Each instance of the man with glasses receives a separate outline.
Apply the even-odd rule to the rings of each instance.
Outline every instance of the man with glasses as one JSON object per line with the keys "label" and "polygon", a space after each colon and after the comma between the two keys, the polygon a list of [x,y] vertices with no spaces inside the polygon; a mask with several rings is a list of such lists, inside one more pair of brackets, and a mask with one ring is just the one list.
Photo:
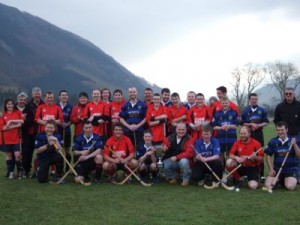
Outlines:
{"label": "man with glasses", "polygon": [[[300,102],[296,100],[295,95],[294,89],[288,86],[285,90],[284,101],[276,106],[274,116],[274,123],[276,124],[280,121],[284,121],[287,123],[288,127],[288,135],[293,136],[297,136],[297,140],[298,139],[300,138]],[[300,166],[299,164],[298,169],[297,179],[298,185],[300,182]]]}

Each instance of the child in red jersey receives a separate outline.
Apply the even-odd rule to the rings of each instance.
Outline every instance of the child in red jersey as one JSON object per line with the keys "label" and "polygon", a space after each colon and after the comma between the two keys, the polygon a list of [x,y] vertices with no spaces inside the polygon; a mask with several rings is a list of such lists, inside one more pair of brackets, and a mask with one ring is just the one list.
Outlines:
{"label": "child in red jersey", "polygon": [[10,179],[14,179],[14,162],[13,155],[17,166],[17,170],[19,178],[23,177],[22,176],[22,168],[20,146],[22,141],[20,134],[20,128],[24,122],[24,119],[21,112],[16,109],[13,99],[6,99],[4,103],[4,107],[3,120],[4,124],[3,131],[3,143],[4,141],[3,151],[6,152],[7,175]]}

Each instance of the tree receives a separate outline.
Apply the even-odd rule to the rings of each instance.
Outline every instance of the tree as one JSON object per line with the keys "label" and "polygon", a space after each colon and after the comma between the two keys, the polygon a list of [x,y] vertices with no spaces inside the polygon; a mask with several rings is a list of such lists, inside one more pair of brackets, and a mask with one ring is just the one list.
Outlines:
{"label": "tree", "polygon": [[294,64],[289,62],[285,63],[280,61],[276,61],[276,62],[266,64],[267,71],[270,75],[273,84],[279,93],[282,101],[284,100],[284,93],[287,86],[288,81],[289,81],[293,80],[293,84],[291,87],[295,89],[297,88],[297,87],[300,83],[300,76],[297,68]]}
{"label": "tree", "polygon": [[242,110],[245,105],[247,101],[248,95],[254,91],[257,86],[261,84],[265,77],[266,69],[259,65],[255,65],[252,63],[247,63],[241,68],[236,67],[232,73],[233,83],[232,82],[233,89],[232,93],[238,106],[240,111],[242,111]]}

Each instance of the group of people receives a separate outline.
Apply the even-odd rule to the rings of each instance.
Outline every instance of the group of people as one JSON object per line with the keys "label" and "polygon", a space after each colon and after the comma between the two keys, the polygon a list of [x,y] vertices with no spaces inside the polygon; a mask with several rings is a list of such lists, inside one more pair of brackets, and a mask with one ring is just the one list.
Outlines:
{"label": "group of people", "polygon": [[[160,93],[153,93],[152,88],[145,88],[144,101],[138,99],[136,87],[128,88],[128,101],[124,100],[122,91],[117,89],[111,94],[108,89],[94,90],[90,101],[87,92],[80,92],[77,105],[73,106],[68,102],[68,93],[65,89],[59,92],[59,102],[55,103],[54,92],[46,91],[42,99],[42,90],[38,87],[32,88],[32,99],[28,100],[28,95],[23,92],[18,95],[16,104],[11,98],[5,100],[3,112],[0,116],[1,150],[6,153],[7,177],[12,180],[15,176],[14,167],[16,166],[18,178],[37,177],[39,182],[46,183],[50,172],[55,182],[62,181],[64,173],[69,173],[72,157],[76,183],[90,183],[92,173],[95,183],[101,183],[102,175],[106,174],[112,183],[118,182],[119,174],[124,177],[136,172],[144,180],[151,178],[153,183],[157,183],[161,174],[171,185],[181,181],[181,186],[187,186],[194,180],[199,186],[206,182],[206,175],[210,175],[213,184],[225,180],[229,173],[237,187],[241,186],[243,176],[247,177],[249,188],[256,189],[260,180],[264,175],[264,154],[266,154],[266,160],[269,171],[264,185],[269,188],[274,184],[274,179],[289,190],[295,189],[300,177],[298,173],[300,152],[299,146],[300,118],[300,103],[295,98],[294,90],[288,87],[285,92],[285,100],[276,107],[274,120],[278,136],[270,140],[265,148],[264,143],[263,128],[269,124],[267,114],[263,107],[258,106],[258,96],[254,92],[249,95],[249,103],[240,114],[237,105],[228,99],[226,87],[221,86],[216,89],[218,97],[211,97],[206,105],[204,94],[191,91],[187,93],[187,103],[183,105],[177,92],[171,94],[169,88],[163,88]],[[241,126],[238,140],[237,138],[238,126]],[[35,156],[33,170],[32,163],[34,154]],[[158,165],[161,159],[163,168]],[[157,149],[163,150],[161,156]],[[280,169],[280,176],[276,176]]]}

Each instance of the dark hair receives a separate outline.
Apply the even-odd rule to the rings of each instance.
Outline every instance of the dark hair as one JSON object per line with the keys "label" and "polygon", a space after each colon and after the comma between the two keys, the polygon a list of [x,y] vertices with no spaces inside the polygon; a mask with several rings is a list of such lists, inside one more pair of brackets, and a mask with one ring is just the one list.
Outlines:
{"label": "dark hair", "polygon": [[161,97],[162,96],[158,93],[156,93],[152,96],[157,96]]}
{"label": "dark hair", "polygon": [[161,90],[161,94],[166,93],[170,93],[170,89],[168,88],[164,88]]}
{"label": "dark hair", "polygon": [[119,94],[123,95],[123,93],[121,89],[115,89],[113,93],[113,94],[117,93],[121,93]]}
{"label": "dark hair", "polygon": [[123,124],[120,122],[116,122],[115,124],[114,122],[113,129],[114,131],[115,127],[121,127],[123,131]]}
{"label": "dark hair", "polygon": [[256,97],[259,96],[255,93],[250,93],[248,97],[249,100],[252,96]]}
{"label": "dark hair", "polygon": [[84,121],[83,119],[82,126],[93,124],[92,123],[92,122],[86,119]]}
{"label": "dark hair", "polygon": [[285,126],[283,127],[288,128],[288,126],[286,122],[284,121],[278,121],[280,122],[276,123],[276,128],[279,127]]}
{"label": "dark hair", "polygon": [[61,90],[59,93],[59,95],[60,97],[61,93],[65,93],[63,92],[68,93],[66,90]]}
{"label": "dark hair", "polygon": [[215,89],[218,91],[219,90],[220,91],[224,94],[228,93],[227,92],[227,88],[225,86],[221,86]]}
{"label": "dark hair", "polygon": [[153,92],[153,91],[150,87],[146,87],[144,91],[149,91]]}
{"label": "dark hair", "polygon": [[103,91],[108,91],[109,93],[108,101],[109,100],[110,102],[111,94],[111,93],[109,89],[107,88],[103,88],[103,90],[102,88],[100,92],[101,96],[101,98],[103,101],[102,96]]}
{"label": "dark hair", "polygon": [[172,93],[171,98],[173,97],[177,97],[180,98],[179,94],[177,92],[173,92],[175,93]]}
{"label": "dark hair", "polygon": [[7,106],[6,106],[8,102],[10,102],[11,101],[13,105],[14,105],[13,110],[16,110],[17,109],[14,101],[12,98],[9,98],[4,101],[4,106],[3,107],[5,112],[7,112]]}
{"label": "dark hair", "polygon": [[197,92],[196,97],[199,96],[205,98],[203,93],[198,93]]}
{"label": "dark hair", "polygon": [[153,136],[153,134],[151,130],[147,129],[148,130],[144,130],[143,134],[145,135],[146,134],[151,134],[149,135]]}

